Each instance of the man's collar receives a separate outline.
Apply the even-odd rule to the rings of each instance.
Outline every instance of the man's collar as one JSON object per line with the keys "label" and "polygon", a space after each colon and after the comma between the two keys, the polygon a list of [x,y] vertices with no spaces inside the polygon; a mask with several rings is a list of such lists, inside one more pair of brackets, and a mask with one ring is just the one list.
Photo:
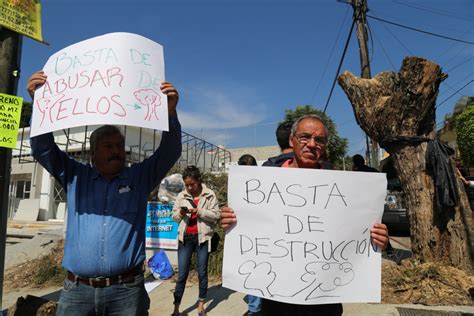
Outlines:
{"label": "man's collar", "polygon": [[[297,163],[295,158],[291,159],[290,159],[284,162],[284,164],[282,164],[282,167],[294,168],[298,168],[303,169],[304,167],[295,166]],[[322,169],[322,167],[320,163],[318,161],[315,166],[311,168],[305,168],[308,169]]]}
{"label": "man's collar", "polygon": [[[113,180],[117,178],[120,179],[126,179],[128,178],[128,174],[127,169],[125,166],[120,173],[112,178],[111,180]],[[100,177],[106,179],[104,176],[103,177],[94,165],[92,168],[92,179],[95,180],[99,178]]]}

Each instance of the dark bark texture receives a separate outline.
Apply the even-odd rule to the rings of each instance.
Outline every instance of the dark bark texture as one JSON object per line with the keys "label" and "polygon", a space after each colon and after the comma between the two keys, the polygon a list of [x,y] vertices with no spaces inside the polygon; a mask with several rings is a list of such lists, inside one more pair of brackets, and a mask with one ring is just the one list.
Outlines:
{"label": "dark bark texture", "polygon": [[426,158],[427,140],[435,138],[435,103],[441,81],[446,78],[439,66],[425,59],[414,57],[405,57],[399,73],[383,72],[371,79],[361,79],[346,71],[338,77],[338,82],[350,100],[360,126],[370,138],[375,139],[394,159],[394,163],[405,193],[410,222],[412,249],[413,255],[422,261],[441,262],[464,269],[471,270],[473,266],[472,215],[462,183],[458,180],[458,191],[460,198],[459,206],[439,209],[434,200],[434,182],[426,167]]}

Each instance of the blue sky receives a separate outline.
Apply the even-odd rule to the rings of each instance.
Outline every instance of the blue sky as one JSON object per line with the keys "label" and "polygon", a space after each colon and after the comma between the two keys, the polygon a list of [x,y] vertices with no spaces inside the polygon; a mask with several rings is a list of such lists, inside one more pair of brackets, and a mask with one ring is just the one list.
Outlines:
{"label": "blue sky", "polygon": [[[26,81],[35,70],[40,69],[53,53],[69,45],[99,35],[112,32],[130,32],[140,34],[164,46],[166,77],[180,90],[179,116],[185,131],[227,148],[276,145],[274,132],[278,121],[282,120],[285,110],[294,109],[296,105],[310,104],[323,110],[327,99],[351,24],[352,10],[349,5],[335,0],[243,0],[165,1],[81,0],[42,0],[43,38],[51,44],[47,46],[24,37],[22,56],[22,74],[18,94],[27,98]],[[398,71],[404,56],[417,56],[427,58],[440,65],[449,76],[441,85],[438,103],[455,94],[437,109],[437,122],[442,121],[446,113],[451,112],[456,101],[464,95],[474,95],[474,84],[470,84],[460,92],[454,93],[474,79],[474,45],[444,39],[412,31],[369,19],[371,38],[369,45],[373,76],[382,71],[391,70]],[[369,15],[438,34],[474,42],[474,0],[368,0]],[[327,110],[337,125],[340,135],[349,139],[349,154],[365,153],[365,136],[355,121],[351,105],[340,87],[336,86]],[[360,76],[359,52],[354,32],[342,68]]]}

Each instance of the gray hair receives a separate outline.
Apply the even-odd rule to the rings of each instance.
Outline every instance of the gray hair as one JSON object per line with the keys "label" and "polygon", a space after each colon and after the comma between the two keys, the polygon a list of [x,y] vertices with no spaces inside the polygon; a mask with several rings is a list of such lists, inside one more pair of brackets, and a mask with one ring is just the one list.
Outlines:
{"label": "gray hair", "polygon": [[98,141],[105,137],[110,136],[117,135],[121,135],[124,140],[124,137],[120,130],[120,129],[115,126],[109,125],[105,125],[100,127],[93,131],[90,137],[90,149],[92,156],[96,150],[96,148]]}
{"label": "gray hair", "polygon": [[327,128],[322,118],[319,116],[315,114],[307,114],[298,118],[293,124],[291,129],[291,133],[290,137],[295,136],[297,127],[300,122],[305,119],[310,119],[317,120],[321,122],[325,130],[326,138],[329,139],[329,136]]}

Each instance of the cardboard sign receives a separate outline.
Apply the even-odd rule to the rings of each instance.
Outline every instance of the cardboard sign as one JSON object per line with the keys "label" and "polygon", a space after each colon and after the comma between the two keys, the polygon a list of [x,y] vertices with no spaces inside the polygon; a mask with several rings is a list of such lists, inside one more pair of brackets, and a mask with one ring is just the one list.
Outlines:
{"label": "cardboard sign", "polygon": [[40,42],[43,42],[41,26],[41,6],[39,0],[0,0],[0,25],[1,25],[16,32],[27,36]]}
{"label": "cardboard sign", "polygon": [[20,125],[21,113],[23,102],[23,98],[0,93],[0,146],[10,148],[16,148],[19,125]]}
{"label": "cardboard sign", "polygon": [[167,97],[161,91],[160,86],[164,78],[163,46],[144,37],[129,33],[111,33],[74,44],[56,53],[49,58],[43,69],[48,77],[46,83],[35,91],[31,136],[53,131],[77,126],[107,124],[130,125],[168,131],[168,118]]}
{"label": "cardboard sign", "polygon": [[381,254],[371,242],[370,230],[374,223],[380,223],[383,211],[386,192],[386,174],[306,169],[238,166],[230,166],[228,189],[229,205],[236,212],[237,224],[226,235],[225,241],[223,275],[223,286],[241,292],[273,300],[296,304],[322,304],[346,302],[379,302],[381,297]]}

